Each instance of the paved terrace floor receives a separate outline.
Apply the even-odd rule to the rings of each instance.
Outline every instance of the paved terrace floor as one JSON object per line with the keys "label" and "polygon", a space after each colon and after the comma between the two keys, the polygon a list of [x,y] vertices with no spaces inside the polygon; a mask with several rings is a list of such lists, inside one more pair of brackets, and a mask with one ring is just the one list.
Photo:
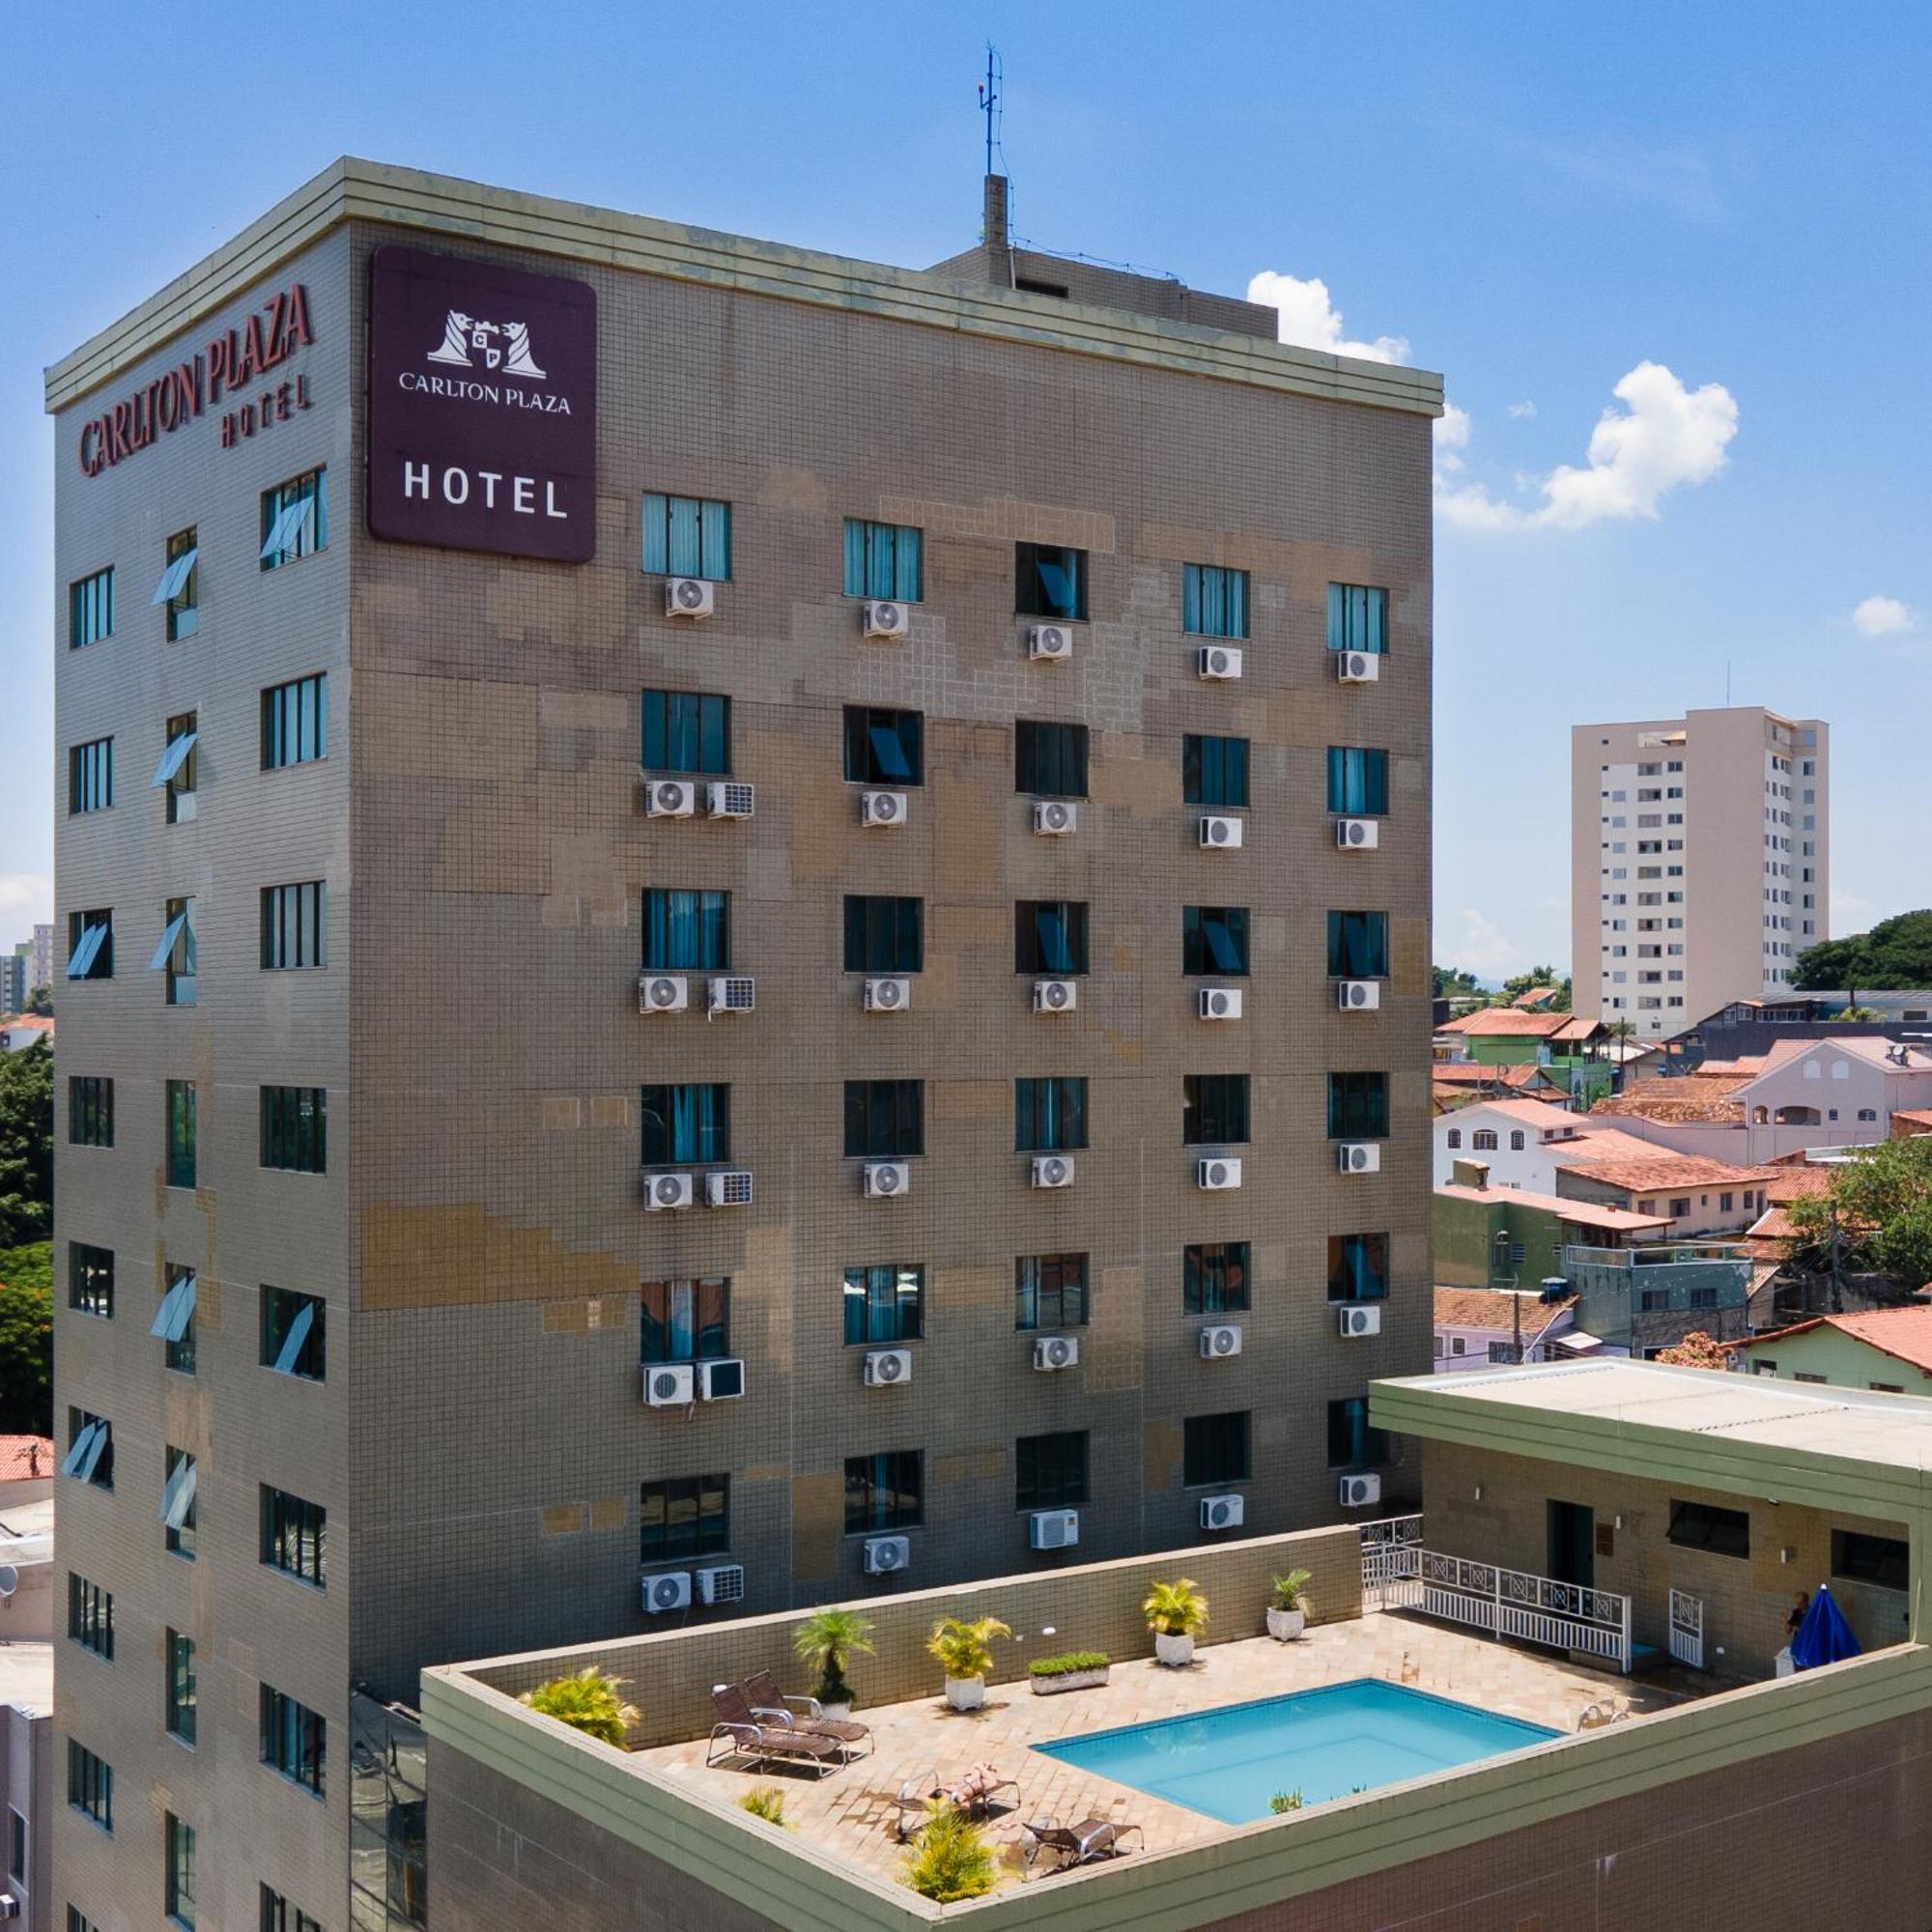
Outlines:
{"label": "paved terrace floor", "polygon": [[989,1687],[985,1707],[974,1714],[952,1713],[939,1696],[857,1712],[873,1729],[874,1752],[826,1776],[774,1766],[705,1765],[705,1742],[657,1747],[638,1754],[652,1771],[727,1802],[764,1784],[783,1791],[787,1824],[821,1849],[890,1880],[898,1878],[905,1854],[895,1838],[895,1796],[903,1784],[934,1773],[947,1782],[983,1760],[1020,1783],[1019,1804],[1004,1798],[991,1817],[987,1835],[1012,1872],[1019,1870],[1018,1842],[1022,1822],[1047,1814],[1063,1824],[1093,1816],[1142,1826],[1148,1854],[1225,1837],[1233,1827],[1034,1752],[1029,1747],[1089,1732],[1204,1711],[1366,1676],[1406,1685],[1569,1733],[1586,1705],[1609,1695],[1628,1696],[1636,1715],[1683,1701],[1671,1690],[1474,1636],[1400,1613],[1375,1613],[1315,1629],[1292,1644],[1260,1637],[1200,1647],[1190,1668],[1169,1670],[1147,1659],[1115,1664],[1106,1686],[1042,1698],[1022,1682]]}

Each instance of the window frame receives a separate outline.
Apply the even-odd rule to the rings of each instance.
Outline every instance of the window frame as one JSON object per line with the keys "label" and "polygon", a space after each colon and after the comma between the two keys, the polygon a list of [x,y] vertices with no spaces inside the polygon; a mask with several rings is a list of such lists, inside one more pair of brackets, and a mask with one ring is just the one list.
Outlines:
{"label": "window frame", "polygon": [[112,734],[70,745],[68,764],[68,816],[94,815],[113,809],[113,738]]}
{"label": "window frame", "polygon": [[1238,1146],[1251,1144],[1251,1078],[1246,1072],[1183,1075],[1181,1145],[1189,1148]]}
{"label": "window frame", "polygon": [[[1393,1461],[1393,1447],[1388,1431],[1371,1425],[1367,1395],[1334,1398],[1327,1403],[1327,1467],[1331,1470],[1358,1470],[1389,1465]],[[1338,1459],[1338,1445],[1345,1453]]]}
{"label": "window frame", "polygon": [[1091,1432],[1083,1429],[1045,1432],[1014,1438],[1014,1513],[1082,1508],[1089,1502]]}
{"label": "window frame", "polygon": [[327,881],[319,879],[265,886],[260,889],[261,971],[317,971],[327,967]]}
{"label": "window frame", "polygon": [[[72,910],[69,916],[69,956],[64,977],[69,981],[109,980],[114,977],[114,939],[112,907]],[[76,959],[83,961],[79,973],[73,970]],[[92,937],[97,931],[101,935],[97,941]]]}
{"label": "window frame", "polygon": [[114,1146],[114,1081],[111,1075],[68,1075],[67,1113],[69,1146],[111,1150]]}
{"label": "window frame", "polygon": [[1242,1240],[1185,1244],[1182,1253],[1182,1313],[1188,1317],[1212,1317],[1250,1312],[1252,1304],[1252,1242]]}
{"label": "window frame", "polygon": [[191,1635],[169,1627],[164,1631],[164,1733],[192,1749],[198,1743],[198,1671],[195,1640]]}
{"label": "window frame", "polygon": [[[643,1368],[730,1359],[730,1275],[694,1277],[668,1277],[639,1284],[639,1361]],[[688,1350],[679,1337],[689,1336]]]}
{"label": "window frame", "polygon": [[68,1738],[68,1805],[89,1817],[94,1824],[109,1835],[113,1834],[113,1802],[114,1767],[71,1734]]}
{"label": "window frame", "polygon": [[327,1175],[327,1090],[324,1087],[263,1085],[259,1090],[259,1166],[265,1171],[320,1176]]}
{"label": "window frame", "polygon": [[113,638],[115,627],[115,565],[108,564],[69,582],[68,648],[75,651]]}
{"label": "window frame", "polygon": [[[924,714],[920,710],[886,706],[844,705],[842,709],[842,749],[844,782],[868,788],[912,789],[924,785]],[[895,748],[892,757],[886,756],[881,736]],[[895,761],[902,769],[896,772],[889,768]]]}
{"label": "window frame", "polygon": [[643,687],[639,698],[639,762],[641,770],[656,775],[727,779],[732,776],[733,715],[729,694],[676,690],[666,687]]}
{"label": "window frame", "polygon": [[1055,1075],[1051,1076],[1016,1076],[1014,1084],[1015,1152],[1024,1154],[1078,1152],[1090,1147],[1089,1082],[1086,1075]]}
{"label": "window frame", "polygon": [[[1329,1071],[1327,1077],[1327,1138],[1336,1141],[1385,1141],[1390,1137],[1388,1074],[1380,1070]],[[1369,1124],[1350,1125],[1350,1120],[1359,1117]],[[1358,1087],[1339,1083],[1365,1083]]]}
{"label": "window frame", "polygon": [[[1903,1592],[1910,1589],[1910,1545],[1908,1539],[1888,1537],[1833,1526],[1831,1533],[1830,1576],[1868,1587]],[[1851,1559],[1856,1551],[1866,1560],[1855,1564]]]}
{"label": "window frame", "polygon": [[261,1567],[278,1573],[320,1593],[327,1590],[327,1507],[266,1483],[259,1484],[258,1522],[259,1528],[258,1561]]}
{"label": "window frame", "polygon": [[[889,524],[878,521],[848,517],[843,522],[842,593],[849,598],[913,604],[923,602],[923,530],[919,526]],[[884,578],[891,587],[877,588],[875,580]],[[874,554],[890,550],[890,554]]]}
{"label": "window frame", "polygon": [[645,887],[641,902],[642,941],[641,970],[646,973],[728,974],[731,968],[731,893],[709,888]]}
{"label": "window frame", "polygon": [[[644,575],[725,582],[732,581],[733,505],[729,499],[709,498],[671,492],[643,492],[640,499],[639,572]],[[688,509],[689,531],[678,528],[679,505]],[[685,557],[679,548],[688,538],[696,548]],[[681,558],[696,567],[678,568]]]}
{"label": "window frame", "polygon": [[923,1526],[923,1450],[912,1449],[873,1452],[844,1459],[845,1492],[844,1532],[845,1537],[871,1537],[914,1530]]}
{"label": "window frame", "polygon": [[261,771],[290,770],[327,759],[328,673],[325,669],[263,688],[261,695]]}
{"label": "window frame", "polygon": [[1022,718],[1014,720],[1014,752],[1015,792],[1032,798],[1086,800],[1090,795],[1090,729],[1081,722]]}
{"label": "window frame", "polygon": [[[1015,615],[1054,622],[1081,623],[1089,620],[1089,552],[1078,548],[1020,541],[1014,547]],[[1056,602],[1046,575],[1048,569],[1067,579],[1067,594]]]}
{"label": "window frame", "polygon": [[1349,651],[1379,656],[1388,654],[1388,587],[1351,584],[1331,582],[1327,586],[1326,649],[1332,653]]}
{"label": "window frame", "polygon": [[844,1084],[844,1154],[846,1159],[899,1160],[923,1156],[923,1081],[920,1079],[847,1080]]}
{"label": "window frame", "polygon": [[265,1681],[259,1684],[260,1762],[277,1776],[321,1801],[326,1800],[327,1726],[326,1718]]}
{"label": "window frame", "polygon": [[[1247,978],[1251,970],[1251,910],[1245,906],[1182,906],[1182,973],[1184,977]],[[1223,963],[1214,941],[1217,932],[1236,964]]]}
{"label": "window frame", "polygon": [[[639,1559],[643,1566],[686,1561],[725,1554],[730,1548],[730,1473],[723,1472],[652,1480],[639,1485]],[[689,1501],[689,1534],[674,1518],[674,1511]],[[658,1548],[651,1548],[653,1503],[659,1505]]]}
{"label": "window frame", "polygon": [[73,1570],[68,1571],[68,1638],[86,1651],[110,1663],[114,1661],[115,1639],[114,1593]]}
{"label": "window frame", "polygon": [[[1088,901],[1059,900],[1018,900],[1014,906],[1014,969],[1017,974],[1038,977],[1085,977],[1090,971],[1090,909]],[[1056,921],[1059,943],[1054,958],[1048,958],[1047,923]]]}
{"label": "window frame", "polygon": [[[1055,1253],[1015,1257],[1014,1332],[1038,1333],[1088,1325],[1091,1318],[1091,1282],[1090,1256],[1085,1252],[1064,1251]],[[1059,1313],[1056,1320],[1041,1319],[1049,1297]],[[1056,1277],[1050,1285],[1042,1278],[1049,1266]],[[1068,1316],[1069,1296],[1077,1312]]]}
{"label": "window frame", "polygon": [[199,600],[198,529],[192,526],[168,537],[165,542],[163,586],[184,557],[191,559],[174,595],[165,599],[165,639],[167,642],[185,641],[199,632]]}
{"label": "window frame", "polygon": [[1734,1510],[1683,1498],[1671,1497],[1665,1538],[1673,1547],[1738,1560],[1749,1561],[1751,1521],[1748,1510]]}
{"label": "window frame", "polygon": [[1184,733],[1180,744],[1183,804],[1220,810],[1246,810],[1250,808],[1251,742],[1247,737],[1220,734]]}
{"label": "window frame", "polygon": [[[676,1168],[724,1165],[731,1160],[731,1085],[727,1082],[647,1082],[640,1088],[640,1166],[644,1168]],[[682,1112],[689,1108],[692,1152],[681,1152]]]}
{"label": "window frame", "polygon": [[1182,1490],[1214,1489],[1252,1482],[1253,1455],[1252,1411],[1241,1409],[1183,1417]]}
{"label": "window frame", "polygon": [[[264,1284],[260,1296],[258,1365],[297,1379],[321,1383],[327,1381],[327,1302],[324,1296]],[[298,1341],[291,1342],[304,1313],[310,1318]],[[278,1314],[285,1302],[294,1302],[285,1324]],[[298,1365],[306,1361],[315,1363],[313,1372]],[[285,1353],[289,1356],[290,1367],[279,1366]]]}
{"label": "window frame", "polygon": [[[1326,1300],[1331,1307],[1386,1301],[1390,1275],[1391,1238],[1387,1231],[1327,1235],[1327,1272]],[[1372,1292],[1362,1292],[1365,1285],[1372,1285]],[[1350,1258],[1360,1254],[1359,1263]]]}
{"label": "window frame", "polygon": [[[1383,748],[1330,746],[1327,753],[1327,810],[1331,815],[1357,818],[1379,818],[1389,815],[1388,753]],[[1354,795],[1364,801],[1358,805],[1348,802]]]}
{"label": "window frame", "polygon": [[1388,915],[1385,911],[1330,909],[1327,913],[1327,963],[1329,978],[1358,980],[1389,979]]}
{"label": "window frame", "polygon": [[849,1264],[842,1271],[842,1335],[845,1348],[872,1349],[900,1347],[923,1340],[926,1271],[923,1264],[887,1263]]}
{"label": "window frame", "polygon": [[327,550],[327,465],[317,465],[262,492],[259,564],[262,573],[276,571]]}
{"label": "window frame", "polygon": [[923,897],[913,895],[846,894],[843,897],[843,971],[870,975],[910,975],[923,971]]}
{"label": "window frame", "polygon": [[1248,639],[1251,603],[1250,572],[1242,568],[1184,562],[1182,569],[1182,630],[1184,635],[1237,640]]}

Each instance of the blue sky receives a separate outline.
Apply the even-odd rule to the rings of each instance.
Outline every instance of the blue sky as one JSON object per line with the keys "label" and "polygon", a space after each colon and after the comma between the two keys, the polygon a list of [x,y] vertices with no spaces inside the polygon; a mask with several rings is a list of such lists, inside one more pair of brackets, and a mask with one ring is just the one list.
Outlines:
{"label": "blue sky", "polygon": [[1926,724],[1932,720],[1932,393],[1920,358],[1932,225],[1932,10],[1898,6],[1385,5],[1372,9],[842,6],[309,6],[292,14],[188,1],[15,10],[0,82],[0,178],[8,182],[0,355],[0,944],[51,906],[51,437],[40,407],[41,370],[344,151],[905,265],[942,258],[974,239],[982,152],[974,94],[988,35],[1003,47],[1015,231],[1037,244],[1134,263],[1234,294],[1266,271],[1302,337],[1365,344],[1446,373],[1460,440],[1443,442],[1436,601],[1436,957],[1492,975],[1568,954],[1568,725],[1723,702],[1758,702],[1833,722],[1834,923],[1841,931],[1932,899]]}

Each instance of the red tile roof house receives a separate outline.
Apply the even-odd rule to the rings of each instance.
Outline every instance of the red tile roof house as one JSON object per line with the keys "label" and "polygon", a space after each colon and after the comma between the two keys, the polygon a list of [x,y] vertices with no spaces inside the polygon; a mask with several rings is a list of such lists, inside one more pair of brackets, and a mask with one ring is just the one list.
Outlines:
{"label": "red tile roof house", "polygon": [[55,1034],[55,1022],[52,1017],[40,1015],[17,1015],[0,1018],[0,1051],[24,1051],[44,1038],[51,1046]]}
{"label": "red tile roof house", "polygon": [[57,1462],[56,1445],[52,1438],[29,1435],[0,1435],[0,1513],[13,1504],[51,1497]]}
{"label": "red tile roof house", "polygon": [[1819,1316],[1733,1345],[1752,1373],[1923,1397],[1932,1394],[1932,1306],[1912,1306]]}
{"label": "red tile roof house", "polygon": [[1555,1194],[1669,1217],[1669,1239],[1742,1233],[1763,1212],[1771,1172],[1680,1153],[1620,1135],[1591,1134],[1572,1149],[1558,1150]]}
{"label": "red tile roof house", "polygon": [[[1435,1366],[1437,1372],[1514,1366],[1516,1348],[1520,1344],[1522,1361],[1532,1362],[1554,1358],[1548,1348],[1573,1326],[1576,1296],[1556,1303],[1544,1303],[1537,1292],[1437,1287],[1434,1289]],[[1492,1361],[1492,1345],[1502,1350],[1501,1359]]]}

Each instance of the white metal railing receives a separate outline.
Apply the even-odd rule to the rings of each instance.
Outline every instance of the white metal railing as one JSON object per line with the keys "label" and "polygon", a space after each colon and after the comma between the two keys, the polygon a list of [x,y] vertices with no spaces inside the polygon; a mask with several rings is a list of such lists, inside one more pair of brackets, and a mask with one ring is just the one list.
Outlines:
{"label": "white metal railing", "polygon": [[1391,1587],[1400,1590],[1410,1573],[1406,1554],[1420,1546],[1423,1518],[1418,1514],[1365,1522],[1359,1525],[1364,1608],[1396,1606],[1387,1594]]}

